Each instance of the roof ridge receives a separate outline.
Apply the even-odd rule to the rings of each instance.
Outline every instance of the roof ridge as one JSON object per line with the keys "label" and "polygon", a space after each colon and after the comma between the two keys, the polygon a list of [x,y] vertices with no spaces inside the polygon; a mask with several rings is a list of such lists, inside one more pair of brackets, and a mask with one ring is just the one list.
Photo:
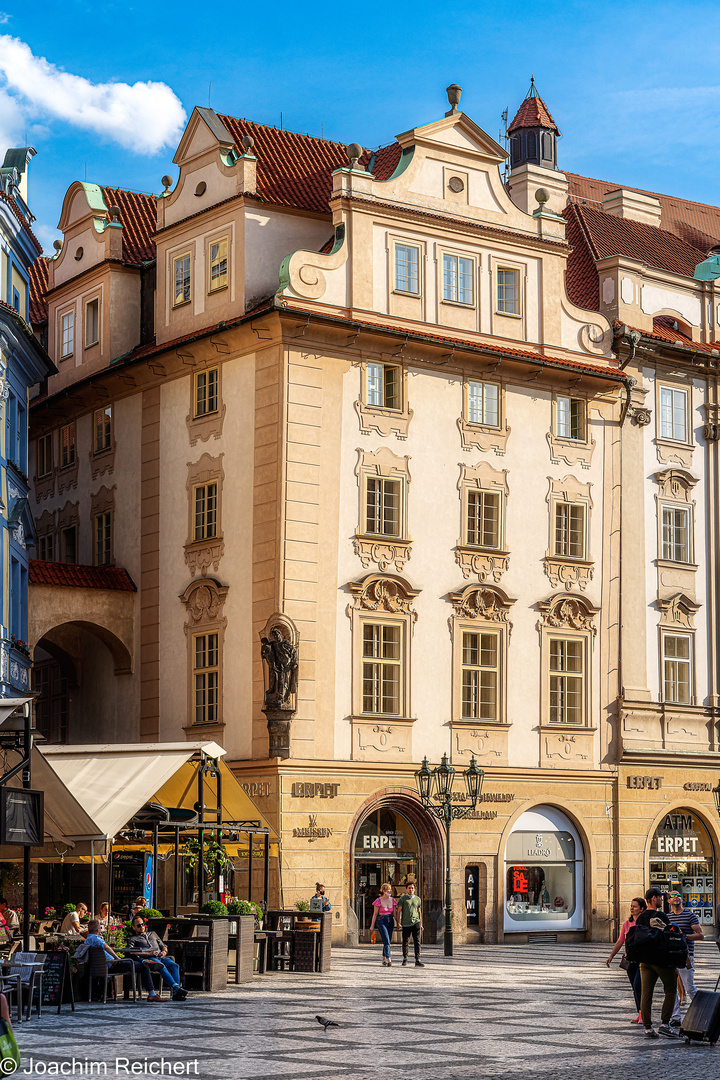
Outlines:
{"label": "roof ridge", "polygon": [[[715,204],[700,202],[696,200],[688,199],[682,196],[658,192],[650,191],[646,189],[642,189],[628,184],[611,184],[611,182],[581,174],[573,173],[568,170],[563,170],[566,176],[571,176],[576,177],[581,180],[587,180],[601,185],[608,184],[608,190],[615,190],[622,188],[655,197],[672,200],[689,204],[695,206],[710,208],[720,210],[720,207]],[[581,196],[573,196],[576,198],[584,198]]]}

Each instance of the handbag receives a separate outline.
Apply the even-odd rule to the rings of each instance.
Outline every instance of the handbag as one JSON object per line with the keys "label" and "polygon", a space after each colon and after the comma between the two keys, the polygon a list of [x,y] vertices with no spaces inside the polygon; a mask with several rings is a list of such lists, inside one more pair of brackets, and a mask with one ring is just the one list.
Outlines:
{"label": "handbag", "polygon": [[16,1071],[20,1065],[20,1052],[14,1034],[5,1020],[0,1019],[0,1073],[5,1076],[10,1075]]}
{"label": "handbag", "polygon": [[376,933],[374,929],[373,929],[370,936],[370,941],[373,946],[376,942]]}
{"label": "handbag", "polygon": [[622,958],[619,965],[621,969],[626,971],[628,970],[630,961],[628,959],[626,953]]}

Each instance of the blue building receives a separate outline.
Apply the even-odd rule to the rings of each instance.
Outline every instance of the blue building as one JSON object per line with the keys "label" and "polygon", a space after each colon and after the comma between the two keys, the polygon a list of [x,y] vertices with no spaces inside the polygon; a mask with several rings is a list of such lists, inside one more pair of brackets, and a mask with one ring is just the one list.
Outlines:
{"label": "blue building", "polygon": [[56,370],[29,324],[30,268],[42,251],[31,227],[34,219],[27,205],[27,173],[29,161],[37,153],[31,146],[7,150],[0,173],[0,698],[27,694],[31,687],[28,637],[28,549],[35,540],[28,503],[29,485],[27,476],[28,406],[30,388],[40,383]]}

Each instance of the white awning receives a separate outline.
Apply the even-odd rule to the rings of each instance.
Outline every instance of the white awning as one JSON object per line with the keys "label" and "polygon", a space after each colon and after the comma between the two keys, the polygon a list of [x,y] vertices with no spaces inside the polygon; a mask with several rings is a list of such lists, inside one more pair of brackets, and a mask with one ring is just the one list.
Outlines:
{"label": "white awning", "polygon": [[[88,745],[51,745],[43,747],[43,753],[55,772],[92,820],[102,836],[112,839],[146,803],[153,801],[158,791],[188,762],[200,752],[211,758],[220,758],[226,751],[216,742],[203,742]],[[76,838],[94,839],[99,833],[94,834]]]}

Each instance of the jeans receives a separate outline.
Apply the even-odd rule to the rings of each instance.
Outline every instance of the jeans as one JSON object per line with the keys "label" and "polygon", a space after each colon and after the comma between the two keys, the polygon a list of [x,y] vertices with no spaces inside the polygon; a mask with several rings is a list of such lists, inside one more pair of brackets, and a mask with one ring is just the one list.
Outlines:
{"label": "jeans", "polygon": [[378,917],[376,921],[376,926],[381,936],[383,948],[382,954],[384,958],[389,959],[391,955],[391,941],[395,919],[392,914]]}
{"label": "jeans", "polygon": [[420,953],[420,923],[418,922],[408,926],[402,926],[402,945],[403,961],[407,960],[408,954],[408,945],[409,939],[412,935],[414,946],[415,962],[419,961]]}
{"label": "jeans", "polygon": [[154,993],[154,988],[148,971],[143,966],[140,960],[126,959],[113,962],[109,965],[108,970],[110,974],[122,974],[133,973],[134,978],[134,969],[140,969],[143,986],[150,993]]}
{"label": "jeans", "polygon": [[640,1012],[641,1002],[641,978],[639,964],[636,962],[628,961],[627,973],[628,977],[631,984],[638,1012]]}
{"label": "jeans", "polygon": [[641,1006],[642,1022],[646,1029],[652,1026],[651,1012],[654,987],[659,977],[662,981],[664,992],[664,997],[661,1014],[661,1024],[668,1024],[673,1015],[677,997],[677,969],[673,967],[667,967],[641,962],[640,967],[642,986]]}
{"label": "jeans", "polygon": [[689,968],[678,968],[678,974],[685,988],[686,1000],[687,1004],[691,1003],[697,991],[694,979],[694,956],[690,957],[692,966]]}
{"label": "jeans", "polygon": [[174,989],[180,986],[179,971],[179,967],[175,961],[168,957],[158,957],[144,963],[145,969],[160,974],[162,981],[167,985]]}

